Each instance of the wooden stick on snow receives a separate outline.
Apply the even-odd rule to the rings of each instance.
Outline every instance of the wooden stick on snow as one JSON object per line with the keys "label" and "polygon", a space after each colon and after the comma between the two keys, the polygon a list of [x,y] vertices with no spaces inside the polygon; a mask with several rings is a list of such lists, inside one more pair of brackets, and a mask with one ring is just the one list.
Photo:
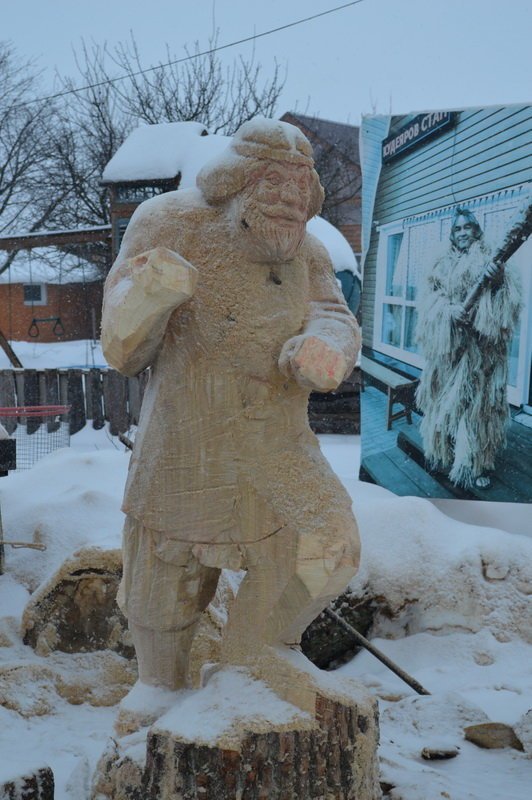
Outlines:
{"label": "wooden stick on snow", "polygon": [[330,608],[326,608],[324,612],[328,617],[336,622],[341,627],[352,636],[355,641],[367,650],[386,666],[420,695],[430,695],[431,693],[427,690],[416,680],[396,664],[392,660],[376,647],[338,614]]}

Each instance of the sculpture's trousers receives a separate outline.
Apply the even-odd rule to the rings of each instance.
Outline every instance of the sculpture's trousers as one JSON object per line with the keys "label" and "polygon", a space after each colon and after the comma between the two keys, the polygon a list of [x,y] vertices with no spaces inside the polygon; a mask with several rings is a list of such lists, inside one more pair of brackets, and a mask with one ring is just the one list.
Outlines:
{"label": "sculpture's trousers", "polygon": [[128,618],[137,651],[141,681],[177,688],[186,684],[188,657],[195,629],[201,615],[214,595],[221,567],[234,568],[239,565],[246,571],[224,633],[223,659],[234,664],[245,664],[256,658],[264,645],[298,644],[306,627],[347,585],[357,570],[359,561],[359,543],[356,523],[351,514],[341,509],[327,511],[327,523],[308,533],[299,533],[288,526],[260,541],[251,543],[198,545],[173,539],[167,533],[150,530],[129,516],[126,522],[123,547],[124,573],[119,593],[119,604]]}

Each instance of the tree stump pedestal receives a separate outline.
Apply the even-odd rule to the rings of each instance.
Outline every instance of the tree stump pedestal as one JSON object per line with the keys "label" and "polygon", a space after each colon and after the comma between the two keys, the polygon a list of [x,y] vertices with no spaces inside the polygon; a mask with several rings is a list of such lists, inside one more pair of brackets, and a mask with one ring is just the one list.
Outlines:
{"label": "tree stump pedestal", "polygon": [[369,694],[353,681],[325,673],[323,681],[309,681],[309,675],[301,674],[306,702],[313,698],[312,714],[282,699],[278,693],[244,669],[225,668],[213,675],[203,689],[182,692],[174,706],[151,726],[113,741],[100,760],[94,782],[92,800],[297,800],[376,800],[381,797],[377,762],[378,722],[376,704]]}
{"label": "tree stump pedestal", "polygon": [[54,778],[51,768],[44,766],[33,770],[28,770],[18,777],[0,783],[0,797],[3,800],[54,800]]}

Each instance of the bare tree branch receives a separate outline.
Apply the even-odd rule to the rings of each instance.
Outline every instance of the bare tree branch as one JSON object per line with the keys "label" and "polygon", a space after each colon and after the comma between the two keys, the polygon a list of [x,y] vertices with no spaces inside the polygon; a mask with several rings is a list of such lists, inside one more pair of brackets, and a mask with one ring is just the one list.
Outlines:
{"label": "bare tree branch", "polygon": [[[52,230],[109,224],[110,220],[108,190],[100,185],[102,171],[131,130],[141,122],[154,123],[198,120],[212,133],[231,134],[245,121],[257,115],[272,116],[284,84],[277,63],[271,80],[262,81],[262,71],[253,54],[249,59],[241,58],[226,68],[213,51],[217,43],[216,34],[209,42],[210,51],[201,56],[198,42],[186,52],[190,59],[178,64],[162,64],[152,72],[138,74],[144,67],[137,44],[131,34],[128,40],[111,49],[106,45],[81,43],[76,54],[77,79],[58,76],[59,84],[66,94],[55,102],[24,104],[38,94],[38,76],[32,64],[17,59],[11,46],[0,43],[0,233],[12,235],[45,228]],[[103,243],[69,247],[68,252],[77,252],[100,266],[103,274],[110,267],[109,244]],[[9,252],[0,261],[0,274],[12,263],[15,254]],[[175,61],[175,57],[167,46],[166,61]],[[114,81],[117,73],[128,77]],[[78,91],[79,83],[88,88]]]}
{"label": "bare tree branch", "polygon": [[[52,219],[70,190],[59,176],[50,145],[51,136],[55,126],[55,106],[49,103],[34,103],[24,106],[25,101],[33,100],[39,91],[38,75],[32,63],[18,59],[11,45],[0,42],[0,233],[13,235],[20,231],[32,231]],[[0,273],[7,269],[15,256],[7,253],[0,262]]]}

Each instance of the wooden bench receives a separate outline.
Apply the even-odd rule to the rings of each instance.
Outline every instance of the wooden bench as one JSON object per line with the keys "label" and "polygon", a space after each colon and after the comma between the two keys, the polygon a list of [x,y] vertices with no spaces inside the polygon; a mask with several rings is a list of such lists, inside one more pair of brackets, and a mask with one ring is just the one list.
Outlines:
{"label": "wooden bench", "polygon": [[[419,382],[418,379],[409,379],[374,361],[363,355],[361,361],[362,372],[386,387],[388,400],[387,407],[387,430],[391,429],[393,421],[405,417],[408,424],[412,424],[412,411],[415,405],[415,390]],[[392,408],[396,402],[404,406],[401,410],[394,413]]]}

